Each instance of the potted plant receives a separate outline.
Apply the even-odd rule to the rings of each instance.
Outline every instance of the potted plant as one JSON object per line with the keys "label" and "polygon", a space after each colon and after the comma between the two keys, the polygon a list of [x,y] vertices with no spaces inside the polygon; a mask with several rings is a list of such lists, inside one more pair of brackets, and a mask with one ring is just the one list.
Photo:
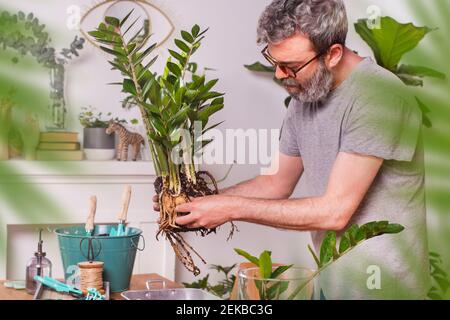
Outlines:
{"label": "potted plant", "polygon": [[[271,252],[267,250],[261,253],[259,257],[254,256],[243,250],[239,249],[235,249],[236,253],[248,260],[250,264],[240,265],[238,272],[238,282],[233,290],[232,297],[244,300],[308,300],[318,298],[313,295],[315,286],[317,286],[317,277],[342,257],[364,242],[376,237],[382,236],[386,234],[397,234],[403,231],[404,227],[401,225],[384,221],[373,221],[360,226],[356,224],[352,225],[344,231],[340,237],[338,242],[337,231],[328,231],[325,236],[320,247],[320,256],[316,255],[312,248],[308,244],[308,248],[314,259],[317,265],[317,270],[309,269],[292,265],[281,265],[272,263]],[[320,290],[315,290],[317,294]]]}
{"label": "potted plant", "polygon": [[79,115],[79,120],[84,129],[83,130],[83,145],[85,154],[87,160],[98,161],[105,161],[114,159],[115,155],[115,135],[109,135],[105,132],[111,120],[124,124],[127,120],[120,120],[117,118],[111,118],[111,113],[107,113],[106,116],[110,119],[103,119],[103,112],[97,112],[96,109],[90,106],[88,107],[83,107],[82,111]]}
{"label": "potted plant", "polygon": [[127,95],[125,99],[129,105],[133,105],[139,108],[150,144],[150,150],[156,173],[158,177],[155,183],[155,188],[160,200],[160,223],[158,235],[163,235],[171,244],[177,256],[187,269],[197,275],[201,272],[193,260],[191,254],[199,256],[194,249],[185,242],[181,234],[185,232],[198,232],[204,236],[216,230],[182,228],[175,223],[178,214],[175,209],[178,204],[185,203],[196,197],[218,193],[216,183],[210,173],[196,171],[194,159],[210,141],[199,137],[198,123],[201,127],[200,134],[217,125],[207,128],[210,117],[224,107],[224,94],[212,90],[219,80],[207,81],[205,74],[197,74],[197,64],[191,62],[192,56],[199,48],[207,30],[201,30],[197,24],[189,31],[181,31],[181,37],[174,41],[179,50],[168,50],[171,57],[167,62],[161,76],[149,70],[157,57],[148,59],[157,45],[144,46],[149,36],[142,40],[139,32],[134,35],[129,32],[134,24],[131,11],[124,19],[120,20],[114,17],[105,17],[96,30],[88,33],[100,44],[100,48],[113,58],[108,62],[123,75],[123,81],[117,83]]}

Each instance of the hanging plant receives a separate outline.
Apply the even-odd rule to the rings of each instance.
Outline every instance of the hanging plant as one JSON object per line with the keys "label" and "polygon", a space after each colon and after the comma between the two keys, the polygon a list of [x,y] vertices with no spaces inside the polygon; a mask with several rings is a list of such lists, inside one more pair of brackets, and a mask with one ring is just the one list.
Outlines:
{"label": "hanging plant", "polygon": [[[211,116],[224,108],[224,94],[212,90],[219,80],[206,81],[206,76],[196,74],[197,64],[190,62],[191,58],[200,47],[207,31],[196,25],[189,31],[181,31],[181,38],[174,41],[178,51],[169,50],[171,57],[167,62],[162,76],[148,70],[155,63],[156,57],[145,63],[157,44],[144,47],[147,39],[138,39],[140,31],[134,35],[129,34],[136,21],[130,23],[131,11],[124,19],[120,20],[114,17],[106,17],[96,30],[88,33],[99,43],[102,50],[114,57],[109,62],[114,70],[119,70],[124,78],[122,82],[117,83],[128,96],[125,100],[127,105],[136,105],[140,110],[150,144],[150,149],[157,176],[155,190],[159,196],[160,210],[159,235],[163,235],[171,244],[178,258],[186,268],[198,276],[200,272],[191,255],[195,254],[205,263],[204,259],[183,239],[181,232],[197,232],[204,236],[216,231],[203,228],[189,229],[175,224],[178,214],[175,209],[177,205],[189,202],[194,198],[218,193],[217,185],[212,175],[203,171],[196,171],[194,160],[195,154],[200,152],[212,141],[201,139],[200,135],[219,124],[205,128],[208,124]],[[233,223],[230,237],[235,229]]]}
{"label": "hanging plant", "polygon": [[[82,38],[75,37],[69,48],[63,48],[58,56],[55,49],[50,46],[51,39],[45,29],[45,25],[40,23],[38,18],[31,13],[27,15],[21,11],[16,14],[12,14],[4,10],[0,14],[0,46],[3,50],[12,49],[16,51],[23,57],[27,55],[34,57],[39,64],[51,70],[51,79],[50,83],[51,89],[50,97],[53,101],[52,109],[54,114],[59,115],[54,120],[57,127],[61,129],[65,127],[65,117],[66,111],[65,107],[64,90],[65,66],[73,57],[79,57],[79,52],[83,47],[85,40]],[[19,57],[15,57],[11,60],[15,64],[19,62]]]}

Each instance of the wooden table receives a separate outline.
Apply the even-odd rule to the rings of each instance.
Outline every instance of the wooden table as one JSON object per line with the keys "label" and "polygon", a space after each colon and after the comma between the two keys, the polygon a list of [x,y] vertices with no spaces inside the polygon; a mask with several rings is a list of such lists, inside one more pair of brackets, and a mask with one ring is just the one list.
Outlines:
{"label": "wooden table", "polygon": [[[134,275],[131,281],[129,290],[146,290],[146,280],[164,280],[166,283],[166,288],[184,288],[181,284],[171,281],[157,274],[145,274],[141,275]],[[32,300],[34,296],[27,294],[26,290],[18,290],[7,288],[2,284],[6,281],[0,281],[0,300]],[[111,296],[111,300],[124,300],[119,293],[112,293]],[[155,283],[152,288],[158,289],[162,288],[162,283]]]}

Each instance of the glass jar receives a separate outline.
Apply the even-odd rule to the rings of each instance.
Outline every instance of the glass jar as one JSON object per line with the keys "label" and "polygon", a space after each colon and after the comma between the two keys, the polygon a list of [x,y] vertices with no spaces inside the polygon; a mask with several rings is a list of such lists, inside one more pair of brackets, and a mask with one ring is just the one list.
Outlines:
{"label": "glass jar", "polygon": [[34,279],[36,275],[43,277],[47,277],[45,276],[51,277],[51,273],[52,265],[51,261],[45,257],[45,253],[43,254],[35,253],[35,256],[31,258],[27,264],[26,271],[26,291],[30,294],[34,294],[38,285]]}
{"label": "glass jar", "polygon": [[[297,267],[292,267],[283,273],[275,279],[266,279],[260,276],[260,269],[255,267],[238,270],[238,300],[311,300],[315,299],[314,295],[315,271],[310,269]],[[275,271],[276,267],[272,269]]]}

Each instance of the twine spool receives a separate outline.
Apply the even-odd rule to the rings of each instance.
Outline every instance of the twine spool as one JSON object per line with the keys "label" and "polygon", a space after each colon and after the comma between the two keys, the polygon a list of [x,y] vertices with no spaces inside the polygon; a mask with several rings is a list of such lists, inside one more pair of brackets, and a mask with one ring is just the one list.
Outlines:
{"label": "twine spool", "polygon": [[103,270],[104,262],[97,262],[85,262],[77,263],[80,271],[80,288],[84,293],[87,289],[91,288],[95,288],[99,291],[103,291]]}

